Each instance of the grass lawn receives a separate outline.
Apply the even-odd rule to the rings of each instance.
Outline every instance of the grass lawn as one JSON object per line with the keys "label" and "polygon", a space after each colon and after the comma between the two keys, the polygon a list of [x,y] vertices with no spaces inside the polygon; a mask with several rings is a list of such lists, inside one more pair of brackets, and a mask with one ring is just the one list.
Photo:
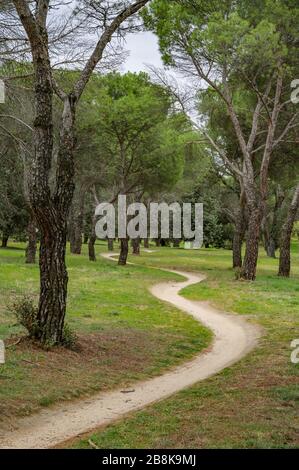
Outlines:
{"label": "grass lawn", "polygon": [[144,265],[151,265],[205,272],[209,278],[203,283],[191,286],[183,291],[184,296],[196,300],[211,300],[213,304],[227,311],[246,316],[250,320],[263,326],[264,334],[257,348],[237,364],[209,379],[168,399],[149,407],[144,411],[134,413],[129,417],[96,432],[88,438],[69,443],[71,447],[89,448],[89,438],[100,448],[251,448],[299,447],[299,365],[292,364],[290,360],[290,342],[299,336],[299,250],[298,241],[293,244],[293,271],[291,279],[281,279],[277,277],[277,260],[269,259],[261,252],[257,281],[253,283],[235,281],[231,267],[231,253],[223,250],[202,250],[198,252],[160,248],[158,252],[143,256],[137,261]]}
{"label": "grass lawn", "polygon": [[[38,267],[24,265],[24,245],[10,243],[10,249],[0,249],[0,338],[5,340],[7,348],[6,355],[6,364],[0,366],[0,419],[2,427],[16,416],[25,415],[56,402],[73,399],[120,386],[125,386],[134,381],[160,374],[163,370],[182,362],[207,346],[211,339],[211,334],[190,317],[176,309],[157,300],[148,291],[149,286],[156,283],[180,278],[175,275],[141,266],[118,267],[116,263],[99,257],[96,263],[89,262],[85,253],[81,256],[68,256],[69,279],[69,296],[67,321],[79,336],[78,351],[72,351],[58,348],[48,351],[39,348],[28,341],[23,341],[17,345],[13,345],[20,334],[24,334],[11,313],[8,306],[15,298],[27,293],[36,298],[38,291]],[[97,251],[106,250],[106,245],[97,245]]]}

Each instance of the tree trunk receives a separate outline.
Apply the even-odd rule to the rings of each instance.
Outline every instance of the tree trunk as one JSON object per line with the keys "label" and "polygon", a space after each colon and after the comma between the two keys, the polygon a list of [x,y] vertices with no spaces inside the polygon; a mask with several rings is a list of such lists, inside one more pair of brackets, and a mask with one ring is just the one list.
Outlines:
{"label": "tree trunk", "polygon": [[[64,339],[64,323],[66,311],[68,277],[65,260],[67,233],[67,220],[74,190],[73,178],[74,174],[73,156],[74,146],[74,123],[75,115],[71,100],[68,96],[64,103],[64,110],[61,126],[56,175],[56,186],[53,196],[44,181],[40,181],[40,174],[33,174],[33,185],[40,182],[40,191],[34,186],[30,188],[30,198],[31,208],[40,231],[40,294],[37,318],[37,330],[35,336],[40,342],[51,345],[62,344]],[[42,150],[46,153],[46,147]]]}
{"label": "tree trunk", "polygon": [[180,244],[181,240],[179,239],[174,239],[173,242],[173,247],[175,248],[179,248],[180,246]]}
{"label": "tree trunk", "polygon": [[241,273],[241,278],[251,281],[255,280],[256,276],[257,263],[258,259],[259,245],[260,232],[261,218],[261,208],[256,208],[248,213],[249,217],[247,234],[245,255]]}
{"label": "tree trunk", "polygon": [[129,242],[128,238],[121,238],[120,241],[120,253],[118,263],[118,265],[124,266],[125,264],[126,266],[127,260],[129,249]]}
{"label": "tree trunk", "polygon": [[84,230],[84,215],[85,199],[85,195],[86,191],[83,185],[79,188],[78,193],[74,196],[72,215],[73,213],[73,236],[71,240],[71,253],[74,254],[80,255],[82,250],[82,234]]}
{"label": "tree trunk", "polygon": [[9,234],[4,232],[2,236],[2,248],[6,248],[8,244],[9,236]]}
{"label": "tree trunk", "polygon": [[66,225],[61,222],[61,226],[57,225],[49,237],[42,234],[40,248],[40,291],[39,306],[37,320],[38,331],[36,333],[36,338],[44,343],[48,343],[52,345],[61,343],[63,340],[63,331],[66,307],[68,276],[65,261],[66,237],[67,232]]}
{"label": "tree trunk", "polygon": [[146,238],[144,240],[144,248],[148,249],[149,247],[149,240],[150,239]]}
{"label": "tree trunk", "polygon": [[114,239],[112,238],[108,238],[108,251],[113,252],[114,250]]}
{"label": "tree trunk", "polygon": [[156,247],[160,247],[161,245],[161,240],[159,239],[155,239]]}
{"label": "tree trunk", "polygon": [[290,251],[291,245],[291,240],[293,228],[299,206],[299,183],[295,190],[288,212],[287,217],[282,229],[280,243],[280,247],[279,270],[278,275],[284,277],[290,277],[291,261]]}
{"label": "tree trunk", "polygon": [[133,249],[132,251],[134,255],[140,255],[140,238],[138,237],[133,239],[132,240],[132,245]]}
{"label": "tree trunk", "polygon": [[36,260],[37,240],[36,224],[33,216],[31,216],[29,222],[27,231],[28,235],[28,242],[26,250],[26,264],[35,264]]}
{"label": "tree trunk", "polygon": [[275,205],[273,211],[273,215],[271,223],[270,228],[267,227],[267,223],[265,223],[266,226],[264,232],[265,232],[264,236],[265,242],[265,250],[268,256],[275,259],[276,257],[276,249],[279,248],[279,227],[280,225],[279,220],[279,216],[285,197],[285,193],[278,184],[275,191]]}
{"label": "tree trunk", "polygon": [[276,257],[276,244],[274,239],[270,236],[270,237],[267,244],[266,250],[267,256],[275,259]]}
{"label": "tree trunk", "polygon": [[235,227],[233,239],[233,268],[242,268],[242,247],[244,239],[246,228],[246,212],[245,214],[246,206],[246,202],[245,198],[244,193],[241,193],[240,198],[240,205],[235,221]]}
{"label": "tree trunk", "polygon": [[94,216],[93,215],[92,220],[91,233],[89,239],[88,245],[89,259],[90,261],[95,262],[96,260],[95,245],[96,239],[97,239],[95,230],[96,224],[96,217]]}

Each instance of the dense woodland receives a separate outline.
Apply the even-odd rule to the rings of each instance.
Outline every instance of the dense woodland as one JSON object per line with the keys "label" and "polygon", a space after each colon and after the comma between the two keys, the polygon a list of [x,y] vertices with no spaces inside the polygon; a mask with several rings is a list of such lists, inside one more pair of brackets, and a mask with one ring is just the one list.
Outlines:
{"label": "dense woodland", "polygon": [[[0,78],[5,83],[6,100],[0,107],[0,229],[3,247],[7,247],[12,240],[27,241],[26,263],[40,263],[40,294],[35,323],[30,335],[42,343],[63,343],[68,281],[66,250],[81,257],[82,244],[88,244],[89,262],[96,262],[95,207],[102,201],[114,202],[119,194],[127,195],[129,202],[204,202],[204,247],[231,249],[233,274],[240,281],[255,281],[259,252],[264,249],[269,257],[279,257],[279,277],[291,276],[290,238],[299,236],[298,218],[299,196],[298,126],[298,92],[292,84],[299,77],[298,58],[298,36],[299,10],[297,0],[240,0],[236,1],[166,0],[109,1],[77,0],[70,7],[69,2],[12,0],[0,2]],[[147,29],[157,35],[165,69],[149,68],[148,73],[122,73],[120,69],[125,53],[124,39],[127,34]],[[158,246],[184,247],[182,239],[131,240],[107,240],[107,251],[120,245],[119,265],[125,265],[130,250],[138,257],[141,243],[147,248],[152,241]]]}

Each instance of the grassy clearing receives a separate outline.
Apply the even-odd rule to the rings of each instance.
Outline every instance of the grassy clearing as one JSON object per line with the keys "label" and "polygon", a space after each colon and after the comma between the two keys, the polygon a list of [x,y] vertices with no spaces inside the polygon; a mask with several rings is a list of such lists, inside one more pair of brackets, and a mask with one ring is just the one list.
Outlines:
{"label": "grassy clearing", "polygon": [[[298,242],[294,242],[293,251],[293,274],[291,279],[277,279],[277,260],[270,259],[261,254],[257,281],[253,283],[235,281],[231,268],[231,253],[223,250],[203,250],[192,252],[164,248],[148,256],[143,254],[138,263],[206,272],[209,278],[203,283],[191,286],[183,291],[184,296],[194,300],[211,300],[213,304],[224,310],[247,316],[248,320],[261,324],[264,330],[264,335],[257,349],[237,364],[214,377],[174,396],[95,433],[90,438],[100,448],[249,448],[299,447],[299,366],[290,362],[290,342],[299,336],[299,264]],[[71,444],[73,447],[88,448],[89,444],[87,438]]]}
{"label": "grassy clearing", "polygon": [[[191,318],[178,310],[155,299],[148,291],[149,286],[156,283],[180,278],[174,275],[144,267],[128,266],[122,269],[110,261],[99,258],[96,263],[89,263],[85,252],[82,256],[68,256],[69,276],[69,299],[67,321],[79,336],[79,351],[71,351],[59,348],[47,351],[38,348],[28,341],[23,341],[18,345],[7,348],[7,363],[0,367],[0,419],[3,423],[17,415],[25,415],[56,402],[88,395],[118,386],[125,386],[136,380],[156,375],[168,368],[182,362],[207,346],[211,338],[210,333]],[[21,296],[25,293],[37,298],[38,288],[38,267],[24,265],[24,246],[16,244],[8,249],[0,249],[0,338],[6,340],[6,345],[14,343],[17,337],[24,332],[15,323],[15,319],[6,307],[15,298]],[[97,251],[106,250],[106,245],[97,245]]]}

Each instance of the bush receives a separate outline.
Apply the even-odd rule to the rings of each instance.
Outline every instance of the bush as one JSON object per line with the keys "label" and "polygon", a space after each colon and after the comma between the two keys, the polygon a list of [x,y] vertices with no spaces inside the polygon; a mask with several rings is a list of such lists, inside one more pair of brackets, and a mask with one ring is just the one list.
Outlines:
{"label": "bush", "polygon": [[[30,338],[34,339],[39,337],[39,328],[37,322],[37,318],[38,310],[34,303],[34,301],[31,297],[27,296],[23,296],[23,297],[14,301],[10,308],[11,312],[16,316],[18,323],[26,329],[28,333]],[[67,323],[64,325],[63,332],[62,345],[70,349],[74,349],[77,341],[77,337],[74,331],[70,327]],[[56,346],[50,341],[45,344],[47,347],[51,347]]]}
{"label": "bush", "polygon": [[23,296],[23,297],[14,301],[10,308],[13,314],[16,316],[18,323],[22,325],[28,332],[30,338],[34,338],[38,335],[37,316],[38,311],[36,307],[32,298],[28,296]]}
{"label": "bush", "polygon": [[64,325],[63,334],[63,341],[62,339],[63,346],[64,346],[69,349],[74,349],[76,345],[77,340],[77,336],[76,334],[67,323]]}

